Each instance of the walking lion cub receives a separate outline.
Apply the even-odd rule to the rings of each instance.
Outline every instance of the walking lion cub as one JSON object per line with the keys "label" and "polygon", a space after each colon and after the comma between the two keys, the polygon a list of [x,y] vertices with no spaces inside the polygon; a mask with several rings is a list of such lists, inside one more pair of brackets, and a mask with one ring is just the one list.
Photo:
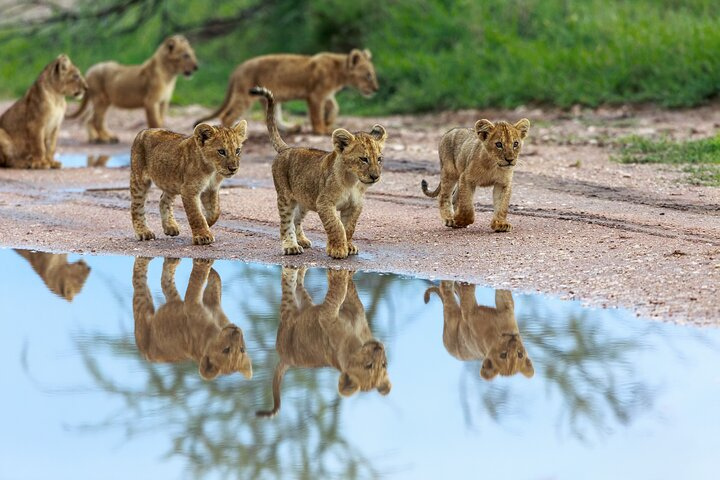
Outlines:
{"label": "walking lion cub", "polygon": [[278,153],[272,164],[272,173],[277,195],[277,201],[280,218],[280,233],[284,255],[302,254],[304,248],[311,247],[311,242],[305,235],[302,228],[302,222],[308,211],[316,211],[320,217],[328,237],[326,251],[331,258],[341,259],[358,254],[358,248],[352,241],[356,225],[363,207],[364,194],[369,187],[380,180],[383,159],[382,154],[387,134],[382,125],[374,125],[369,133],[361,132],[351,133],[344,129],[336,129],[332,135],[334,149],[330,152],[301,147],[289,147],[279,135],[274,113],[275,103],[273,95],[267,88],[257,87],[250,90],[253,95],[263,96],[267,101],[266,121],[272,145]]}
{"label": "walking lion cub", "polygon": [[191,137],[161,129],[146,129],[137,134],[131,149],[131,171],[130,175],[131,215],[136,238],[140,240],[153,240],[155,236],[146,223],[145,203],[148,192],[153,182],[163,191],[160,201],[160,213],[164,233],[169,236],[179,236],[179,227],[173,215],[173,201],[180,194],[191,229],[193,245],[207,245],[215,240],[210,228],[220,216],[219,190],[223,180],[232,176],[238,171],[243,143],[247,137],[247,122],[243,120],[233,128],[216,127],[206,124],[197,125]]}
{"label": "walking lion cub", "polygon": [[513,125],[503,121],[494,124],[485,118],[476,122],[474,129],[466,128],[456,128],[449,131],[442,137],[439,147],[441,174],[440,185],[430,193],[427,181],[422,180],[421,185],[424,195],[433,198],[439,196],[440,215],[447,227],[462,228],[474,223],[473,197],[476,187],[484,187],[493,186],[493,203],[494,213],[490,226],[495,232],[506,232],[511,230],[513,226],[506,220],[511,195],[513,171],[523,144],[523,139],[527,136],[530,126],[529,120],[522,119]]}
{"label": "walking lion cub", "polygon": [[441,281],[440,287],[433,286],[427,289],[424,295],[425,304],[429,302],[431,293],[436,293],[442,301],[444,318],[443,342],[448,352],[461,361],[482,359],[480,374],[485,380],[492,380],[496,375],[510,376],[519,372],[530,379],[534,374],[534,368],[523,344],[515,318],[513,297],[509,290],[495,290],[495,308],[478,305],[475,294],[475,286],[461,282]]}

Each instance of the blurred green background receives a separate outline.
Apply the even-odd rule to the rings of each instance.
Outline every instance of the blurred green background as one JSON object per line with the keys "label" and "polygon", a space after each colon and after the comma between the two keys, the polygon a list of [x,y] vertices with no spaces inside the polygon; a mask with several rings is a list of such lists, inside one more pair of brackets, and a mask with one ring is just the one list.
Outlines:
{"label": "blurred green background", "polygon": [[382,90],[370,100],[346,89],[340,99],[343,113],[379,114],[490,107],[512,107],[535,104],[560,106],[650,102],[669,107],[694,106],[715,97],[720,90],[720,3],[716,0],[438,0],[392,1],[299,0],[295,1],[206,0],[79,0],[38,19],[32,16],[0,25],[0,97],[16,97],[22,94],[45,64],[60,52],[66,52],[83,71],[96,62],[111,59],[124,63],[139,63],[148,58],[165,35],[184,32],[193,42],[202,67],[191,80],[178,80],[174,103],[216,106],[223,100],[230,71],[244,59],[272,52],[312,53],[323,50],[345,52],[354,47],[371,48]]}

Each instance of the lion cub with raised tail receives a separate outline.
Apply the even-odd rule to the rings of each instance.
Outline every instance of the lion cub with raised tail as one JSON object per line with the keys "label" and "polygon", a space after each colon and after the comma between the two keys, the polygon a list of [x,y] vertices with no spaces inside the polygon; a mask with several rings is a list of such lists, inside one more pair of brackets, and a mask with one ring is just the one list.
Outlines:
{"label": "lion cub with raised tail", "polygon": [[369,187],[380,180],[382,168],[382,153],[387,134],[382,125],[374,125],[369,133],[361,132],[351,133],[344,129],[338,128],[332,133],[333,151],[329,152],[303,147],[289,147],[280,137],[276,123],[274,96],[267,88],[255,87],[249,91],[254,95],[263,96],[267,101],[267,126],[273,146],[278,153],[272,165],[272,171],[281,223],[280,233],[284,255],[303,254],[303,249],[311,247],[311,242],[305,235],[302,228],[302,221],[309,210],[317,212],[328,236],[326,251],[333,258],[339,259],[358,254],[358,247],[351,241],[363,206],[364,194]]}
{"label": "lion cub with raised tail", "polygon": [[145,203],[148,192],[153,182],[163,191],[159,204],[163,231],[167,236],[179,236],[179,227],[173,215],[173,201],[180,194],[192,233],[192,243],[198,245],[207,245],[215,240],[210,228],[220,216],[219,189],[223,180],[233,176],[239,169],[242,146],[247,137],[247,122],[243,120],[233,128],[216,127],[203,123],[195,127],[193,135],[188,136],[161,129],[145,129],[137,135],[131,149],[131,173],[130,178],[131,204],[131,215],[135,234],[138,240],[150,240],[156,237],[148,227],[145,216]]}
{"label": "lion cub with raised tail", "polygon": [[491,380],[498,375],[510,376],[519,372],[530,379],[534,374],[534,367],[523,344],[515,317],[514,302],[511,292],[507,290],[495,290],[495,307],[478,305],[475,293],[475,286],[463,282],[441,281],[439,288],[434,286],[427,289],[424,295],[425,304],[429,302],[431,293],[437,293],[443,304],[444,327],[443,332],[443,342],[448,352],[460,360],[483,360],[479,375],[486,380]]}
{"label": "lion cub with raised tail", "polygon": [[440,216],[448,227],[461,228],[474,223],[473,197],[476,187],[486,187],[493,186],[493,204],[494,212],[490,227],[497,232],[506,232],[511,230],[513,226],[506,220],[511,194],[513,170],[530,127],[530,121],[524,118],[514,124],[501,121],[494,124],[486,119],[478,120],[473,128],[456,128],[449,131],[442,137],[439,147],[441,174],[440,185],[430,193],[427,181],[422,180],[421,187],[426,196],[434,198],[439,195]]}

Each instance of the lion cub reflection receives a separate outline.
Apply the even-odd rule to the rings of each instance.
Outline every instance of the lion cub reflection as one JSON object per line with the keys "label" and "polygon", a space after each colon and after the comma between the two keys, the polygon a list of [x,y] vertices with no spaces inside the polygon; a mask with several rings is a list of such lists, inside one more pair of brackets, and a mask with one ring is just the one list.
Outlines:
{"label": "lion cub reflection", "polygon": [[485,380],[491,380],[498,374],[509,376],[519,372],[528,378],[534,376],[534,368],[531,360],[528,356],[520,336],[514,313],[514,302],[510,290],[495,290],[495,308],[478,305],[475,294],[475,286],[460,282],[442,281],[439,288],[434,286],[427,289],[424,296],[425,303],[429,302],[431,293],[436,293],[442,300],[444,311],[443,343],[450,354],[461,360],[483,359],[480,374]]}
{"label": "lion cub reflection", "polygon": [[303,284],[306,269],[284,268],[282,272],[282,298],[280,315],[281,319],[276,341],[276,348],[280,359],[273,376],[273,409],[269,411],[257,411],[258,416],[273,416],[280,410],[280,394],[283,377],[289,367],[317,368],[331,366],[339,371],[338,390],[341,395],[348,397],[359,391],[368,391],[376,389],[384,396],[392,390],[387,371],[387,360],[384,345],[372,336],[363,307],[352,279],[353,272],[341,270],[327,270],[328,291],[322,304],[314,305]]}
{"label": "lion cub reflection", "polygon": [[184,300],[180,296],[176,288],[174,277],[179,259],[165,258],[160,283],[167,302],[155,311],[151,294],[147,284],[147,271],[150,258],[136,258],[133,273],[133,311],[135,323],[135,336],[137,347],[145,358],[152,362],[176,362],[192,360],[199,364],[200,375],[206,380],[210,380],[221,374],[240,372],[248,379],[252,377],[251,360],[246,352],[242,330],[228,320],[221,306],[221,278],[212,267],[212,260],[194,259],[193,266]]}
{"label": "lion cub reflection", "polygon": [[56,254],[16,249],[15,251],[29,262],[33,269],[42,279],[48,288],[54,293],[71,302],[76,295],[80,292],[91,270],[84,260],[80,260],[76,262],[69,263],[67,259],[67,254]]}

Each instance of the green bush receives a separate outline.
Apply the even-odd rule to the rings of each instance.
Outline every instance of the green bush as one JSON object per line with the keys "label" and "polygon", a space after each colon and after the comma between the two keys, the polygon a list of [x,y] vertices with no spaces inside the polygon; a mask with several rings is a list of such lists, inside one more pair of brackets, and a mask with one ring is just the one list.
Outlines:
{"label": "green bush", "polygon": [[[266,7],[222,37],[194,40],[201,67],[194,80],[178,82],[175,101],[182,104],[193,103],[218,104],[224,96],[228,75],[237,64],[252,56],[273,52],[347,51],[354,46],[372,49],[382,90],[369,100],[350,90],[341,94],[343,112],[379,114],[487,107],[514,107],[524,104],[543,104],[567,107],[576,104],[595,106],[606,103],[651,102],[670,107],[697,105],[716,95],[720,86],[720,7],[716,0],[420,0],[414,1],[264,0]],[[231,17],[246,8],[261,4],[256,0],[217,0],[209,10],[202,0],[175,0],[154,11],[137,8],[100,22],[92,20],[65,22],[28,34],[27,30],[9,29],[0,32],[0,46],[4,53],[0,69],[0,96],[19,96],[54,54],[64,50],[83,69],[100,60],[113,59],[130,64],[144,60],[165,35],[208,20]],[[96,11],[112,0],[88,2],[85,11]],[[148,0],[139,3],[147,9],[158,1]]]}

